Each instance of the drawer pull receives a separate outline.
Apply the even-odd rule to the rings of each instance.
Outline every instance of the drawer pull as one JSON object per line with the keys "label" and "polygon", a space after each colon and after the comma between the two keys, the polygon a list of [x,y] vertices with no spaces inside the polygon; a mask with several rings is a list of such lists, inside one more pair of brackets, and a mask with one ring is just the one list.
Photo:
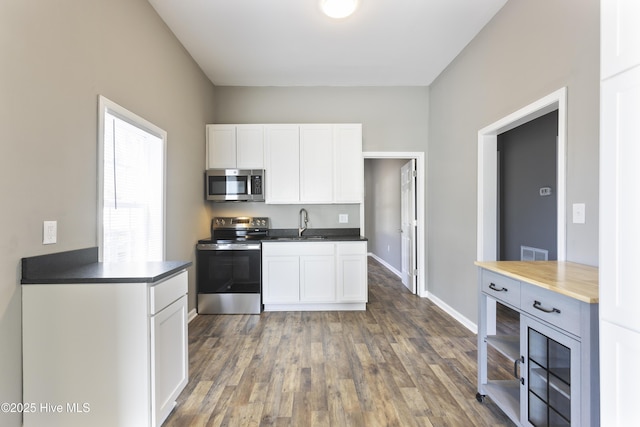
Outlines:
{"label": "drawer pull", "polygon": [[490,283],[489,288],[495,291],[500,292],[507,292],[508,290],[508,289],[503,287],[499,288],[498,289],[494,283]]}
{"label": "drawer pull", "polygon": [[535,308],[546,313],[561,313],[561,311],[559,309],[555,308],[547,309],[543,307],[542,308],[542,303],[536,300],[535,302],[534,300],[533,307]]}

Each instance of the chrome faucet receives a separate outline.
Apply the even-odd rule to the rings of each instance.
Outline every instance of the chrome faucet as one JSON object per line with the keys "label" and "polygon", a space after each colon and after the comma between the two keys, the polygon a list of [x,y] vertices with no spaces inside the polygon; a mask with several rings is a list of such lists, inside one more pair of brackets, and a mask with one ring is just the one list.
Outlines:
{"label": "chrome faucet", "polygon": [[[309,221],[308,217],[308,213],[306,209],[302,208],[299,212],[299,220],[298,237],[302,237],[302,233],[307,229],[308,221]],[[304,222],[304,227],[303,225]]]}

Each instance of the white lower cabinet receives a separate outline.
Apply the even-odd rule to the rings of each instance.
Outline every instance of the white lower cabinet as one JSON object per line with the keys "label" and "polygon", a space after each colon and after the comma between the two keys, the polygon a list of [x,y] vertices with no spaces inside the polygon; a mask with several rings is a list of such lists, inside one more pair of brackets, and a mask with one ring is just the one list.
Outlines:
{"label": "white lower cabinet", "polygon": [[25,427],[56,427],[92,426],[119,427],[160,426],[174,406],[176,398],[188,382],[187,301],[187,272],[183,271],[159,282],[141,283],[31,284],[22,286],[23,302],[23,402],[30,405],[23,418]]}
{"label": "white lower cabinet", "polygon": [[601,345],[600,350],[601,390],[607,390],[601,394],[601,426],[629,426],[638,425],[638,395],[637,386],[640,381],[640,365],[637,361],[638,354],[640,354],[640,334],[634,331],[606,321],[601,321],[600,326]]}
{"label": "white lower cabinet", "polygon": [[293,310],[364,310],[367,302],[366,251],[367,245],[365,241],[357,242],[262,242],[263,270],[263,301],[266,311]]}
{"label": "white lower cabinet", "polygon": [[331,254],[324,255],[300,256],[300,278],[301,276],[300,299],[301,302],[310,302],[331,303],[336,302],[335,258],[333,254],[333,247],[331,247]]}
{"label": "white lower cabinet", "polygon": [[296,303],[300,301],[300,276],[299,271],[300,267],[299,258],[291,248],[286,247],[281,244],[275,246],[263,243],[263,303],[266,304]]}
{"label": "white lower cabinet", "polygon": [[152,346],[151,351],[151,369],[152,411],[152,426],[159,426],[168,416],[176,404],[176,399],[188,382],[188,355],[187,346],[183,344],[188,342],[187,322],[188,322],[187,296],[183,295],[182,297],[152,317],[150,334]]}
{"label": "white lower cabinet", "polygon": [[350,242],[339,244],[336,249],[337,255],[337,298],[341,301],[348,302],[354,302],[367,301],[367,254],[367,246],[361,242]]}

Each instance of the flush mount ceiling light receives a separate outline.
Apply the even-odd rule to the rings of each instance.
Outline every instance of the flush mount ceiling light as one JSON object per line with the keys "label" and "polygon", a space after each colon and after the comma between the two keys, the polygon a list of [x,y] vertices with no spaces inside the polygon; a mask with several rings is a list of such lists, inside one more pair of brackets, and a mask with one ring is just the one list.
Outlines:
{"label": "flush mount ceiling light", "polygon": [[328,16],[332,18],[337,19],[345,18],[349,16],[354,13],[359,4],[359,0],[320,0],[320,7],[323,12]]}

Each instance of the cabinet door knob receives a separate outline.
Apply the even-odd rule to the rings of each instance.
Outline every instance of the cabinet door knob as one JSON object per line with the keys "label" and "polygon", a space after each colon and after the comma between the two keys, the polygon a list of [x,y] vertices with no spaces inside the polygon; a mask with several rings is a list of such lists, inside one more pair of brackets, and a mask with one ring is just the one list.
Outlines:
{"label": "cabinet door knob", "polygon": [[[515,360],[514,363],[514,378],[519,378],[518,372],[517,369],[519,364],[524,363],[524,356],[521,356],[521,357]],[[523,382],[523,386],[524,384],[524,379],[522,378],[521,379]]]}
{"label": "cabinet door knob", "polygon": [[535,302],[534,300],[533,306],[534,308],[544,312],[547,313],[560,313],[562,312],[558,309],[554,307],[554,308],[549,309],[542,307],[542,303],[536,300]]}
{"label": "cabinet door knob", "polygon": [[508,289],[503,287],[499,288],[493,283],[490,283],[489,288],[495,291],[500,292],[507,292],[508,290]]}

